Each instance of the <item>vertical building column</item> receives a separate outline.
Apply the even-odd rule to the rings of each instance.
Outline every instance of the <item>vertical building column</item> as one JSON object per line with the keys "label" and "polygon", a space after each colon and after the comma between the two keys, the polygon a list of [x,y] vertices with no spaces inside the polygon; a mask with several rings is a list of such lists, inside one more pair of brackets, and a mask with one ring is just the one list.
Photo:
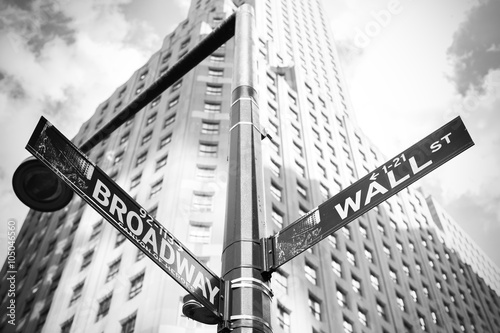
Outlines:
{"label": "vertical building column", "polygon": [[232,104],[230,113],[229,170],[226,219],[222,259],[222,276],[225,282],[223,315],[224,321],[219,331],[230,331],[236,333],[271,332],[271,305],[272,293],[268,285],[262,278],[262,265],[260,239],[265,237],[266,227],[263,217],[263,207],[264,201],[262,184],[261,137],[256,82],[255,25],[254,10],[250,5],[244,4],[238,10],[236,16],[235,39],[235,50],[232,86]]}

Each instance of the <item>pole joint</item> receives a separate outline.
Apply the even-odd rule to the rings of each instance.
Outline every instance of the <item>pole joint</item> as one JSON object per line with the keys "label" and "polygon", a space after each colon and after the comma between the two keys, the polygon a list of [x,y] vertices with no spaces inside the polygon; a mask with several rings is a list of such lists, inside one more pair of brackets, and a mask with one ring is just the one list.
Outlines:
{"label": "pole joint", "polygon": [[274,268],[275,266],[274,258],[273,243],[273,237],[267,238],[262,238],[260,242],[261,246],[261,253],[262,269],[261,274],[265,282],[266,281],[270,281],[272,273],[276,270]]}

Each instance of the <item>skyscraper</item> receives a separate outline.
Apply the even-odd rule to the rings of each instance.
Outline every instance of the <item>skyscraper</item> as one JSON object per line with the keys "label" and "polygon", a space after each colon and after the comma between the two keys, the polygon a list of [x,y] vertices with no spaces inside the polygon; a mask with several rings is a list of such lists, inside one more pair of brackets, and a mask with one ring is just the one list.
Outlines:
{"label": "skyscraper", "polygon": [[[272,326],[275,332],[470,332],[495,332],[500,325],[499,272],[491,263],[485,266],[467,256],[476,245],[461,241],[459,229],[421,189],[412,185],[273,273],[274,311]],[[383,163],[385,159],[358,127],[349,103],[337,55],[319,1],[254,0],[258,34],[257,40],[260,119],[270,136],[263,140],[264,207],[270,236]],[[229,115],[234,42],[230,40],[89,153],[92,159],[215,272],[219,272],[227,192]],[[192,321],[182,315],[182,297],[187,293],[81,200],[76,197],[65,209],[54,213],[30,212],[18,237],[17,330],[21,332],[214,332],[215,328]],[[114,116],[119,110],[160,76],[244,1],[214,0],[193,0],[187,19],[165,38],[161,49],[109,98],[100,105],[73,140],[78,146]],[[1,285],[2,309],[7,303],[6,286]],[[0,330],[12,328],[2,316]],[[475,250],[475,258],[484,256]]]}

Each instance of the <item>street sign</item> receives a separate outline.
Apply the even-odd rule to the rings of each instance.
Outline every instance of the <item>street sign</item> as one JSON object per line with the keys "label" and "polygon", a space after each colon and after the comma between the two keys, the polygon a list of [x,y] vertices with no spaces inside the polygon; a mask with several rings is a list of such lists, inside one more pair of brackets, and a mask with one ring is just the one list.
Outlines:
{"label": "street sign", "polygon": [[212,272],[203,264],[182,244],[166,229],[161,225],[143,208],[122,189],[51,124],[42,116],[26,147],[31,153],[46,165],[71,187],[74,191],[152,260],[217,317],[220,317],[219,310],[219,294],[222,282],[220,278]]}
{"label": "street sign", "polygon": [[273,272],[280,266],[314,245],[334,232],[341,228],[401,190],[467,149],[474,144],[460,117],[457,117],[403,152],[399,154],[358,181],[312,210],[265,241],[268,249],[267,254],[266,272]]}

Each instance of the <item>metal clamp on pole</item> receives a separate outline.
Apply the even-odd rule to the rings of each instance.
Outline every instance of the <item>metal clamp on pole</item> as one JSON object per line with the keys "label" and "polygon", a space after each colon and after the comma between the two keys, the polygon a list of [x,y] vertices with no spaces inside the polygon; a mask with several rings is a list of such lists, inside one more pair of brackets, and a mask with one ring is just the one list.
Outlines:
{"label": "metal clamp on pole", "polygon": [[263,267],[261,273],[264,281],[270,281],[272,273],[275,271],[274,267],[275,263],[274,259],[273,242],[273,237],[269,238],[261,238],[261,252]]}

